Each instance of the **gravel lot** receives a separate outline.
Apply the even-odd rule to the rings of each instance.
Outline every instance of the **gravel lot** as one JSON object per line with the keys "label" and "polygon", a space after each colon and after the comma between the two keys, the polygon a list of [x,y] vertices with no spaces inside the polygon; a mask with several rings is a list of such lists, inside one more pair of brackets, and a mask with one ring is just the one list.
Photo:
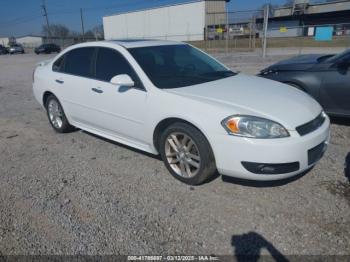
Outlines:
{"label": "gravel lot", "polygon": [[[344,170],[345,159],[350,150],[350,121],[334,120],[332,124],[332,134],[331,143],[325,156],[315,168],[305,175],[293,181],[269,184],[249,183],[233,180],[224,180],[220,177],[202,186],[192,187],[183,184],[172,178],[158,158],[97,137],[82,131],[66,134],[56,134],[48,123],[45,113],[34,100],[32,93],[32,72],[36,62],[47,59],[52,56],[27,54],[0,57],[0,254],[189,254],[222,254],[231,255],[239,253],[268,254],[272,246],[284,255],[297,254],[325,255],[330,254],[350,254],[350,185]],[[236,70],[254,74],[267,65],[285,57],[279,56],[269,57],[265,60],[253,56],[234,54],[216,56],[221,60]]]}

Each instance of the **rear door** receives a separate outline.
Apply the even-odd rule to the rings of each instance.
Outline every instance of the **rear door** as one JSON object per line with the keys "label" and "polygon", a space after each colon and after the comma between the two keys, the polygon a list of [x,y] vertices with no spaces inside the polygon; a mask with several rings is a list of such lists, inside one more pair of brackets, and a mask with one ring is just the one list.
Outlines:
{"label": "rear door", "polygon": [[74,49],[66,53],[62,58],[63,59],[59,68],[55,68],[55,63],[53,67],[54,75],[55,95],[56,93],[71,123],[80,125],[96,127],[96,120],[99,116],[94,107],[94,97],[91,93],[91,83],[93,75],[93,64],[96,48],[94,47],[83,47]]}
{"label": "rear door", "polygon": [[[350,67],[331,66],[328,72],[324,72],[321,90],[320,91],[320,95],[322,104],[327,111],[331,113],[343,115],[343,114],[350,115]],[[343,59],[349,63],[350,63],[350,58],[349,56]]]}

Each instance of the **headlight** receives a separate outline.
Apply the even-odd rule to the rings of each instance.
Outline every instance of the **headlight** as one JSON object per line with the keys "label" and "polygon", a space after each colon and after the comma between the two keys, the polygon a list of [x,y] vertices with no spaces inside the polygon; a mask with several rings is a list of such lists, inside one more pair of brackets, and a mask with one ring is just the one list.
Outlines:
{"label": "headlight", "polygon": [[236,115],[238,116],[231,116],[224,119],[221,123],[222,125],[228,133],[233,135],[252,138],[279,138],[288,137],[289,135],[288,131],[280,124],[270,120],[258,117],[252,116]]}

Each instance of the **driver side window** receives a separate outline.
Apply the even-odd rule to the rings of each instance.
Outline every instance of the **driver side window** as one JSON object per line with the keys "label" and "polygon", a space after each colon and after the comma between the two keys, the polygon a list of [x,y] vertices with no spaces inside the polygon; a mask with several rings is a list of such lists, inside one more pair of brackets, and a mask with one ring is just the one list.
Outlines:
{"label": "driver side window", "polygon": [[128,74],[135,83],[136,87],[140,87],[140,82],[135,72],[129,63],[124,57],[123,55],[112,49],[108,48],[99,48],[96,60],[96,69],[95,75],[96,79],[103,81],[109,82],[114,76],[122,74]]}

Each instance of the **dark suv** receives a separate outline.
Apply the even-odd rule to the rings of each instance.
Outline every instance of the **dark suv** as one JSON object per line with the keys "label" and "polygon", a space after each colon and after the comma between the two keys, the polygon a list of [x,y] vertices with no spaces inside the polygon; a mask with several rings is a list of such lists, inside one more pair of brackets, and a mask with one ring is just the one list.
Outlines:
{"label": "dark suv", "polygon": [[34,52],[37,54],[43,53],[48,54],[55,52],[59,53],[61,50],[61,49],[58,45],[54,44],[43,44],[39,46],[40,47],[35,48]]}

